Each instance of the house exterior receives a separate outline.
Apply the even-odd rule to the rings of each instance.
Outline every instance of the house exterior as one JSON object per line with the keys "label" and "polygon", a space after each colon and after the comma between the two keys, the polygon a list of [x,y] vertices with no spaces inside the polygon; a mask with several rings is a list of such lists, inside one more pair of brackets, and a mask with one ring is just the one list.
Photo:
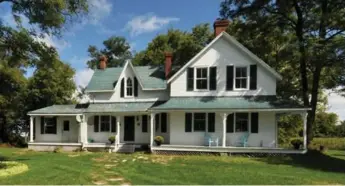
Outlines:
{"label": "house exterior", "polygon": [[[29,148],[37,150],[51,150],[59,146],[67,150],[71,150],[79,148],[109,148],[114,151],[132,151],[136,146],[148,145],[152,152],[180,151],[264,153],[306,153],[306,118],[308,109],[290,100],[283,100],[276,97],[276,83],[283,78],[272,68],[224,31],[229,24],[228,20],[217,20],[214,24],[215,38],[201,51],[176,72],[171,73],[173,55],[169,52],[165,53],[165,67],[135,66],[129,61],[122,67],[106,68],[106,58],[102,57],[100,61],[100,68],[96,70],[86,89],[90,99],[87,103],[72,105],[54,105],[29,112],[30,118],[30,139]],[[304,135],[303,150],[279,149],[277,119],[283,114],[300,114],[304,122]],[[161,146],[156,146],[154,140],[154,136],[161,136],[165,139]],[[108,137],[116,136],[115,144],[109,144]]]}

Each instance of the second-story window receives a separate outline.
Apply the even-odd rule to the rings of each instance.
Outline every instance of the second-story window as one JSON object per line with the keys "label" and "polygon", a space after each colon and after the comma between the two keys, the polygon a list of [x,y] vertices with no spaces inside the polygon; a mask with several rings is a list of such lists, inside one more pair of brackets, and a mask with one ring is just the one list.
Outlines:
{"label": "second-story window", "polygon": [[236,67],[235,70],[235,89],[246,89],[248,88],[247,83],[248,85],[247,81],[248,83],[247,67]]}
{"label": "second-story window", "polygon": [[199,90],[207,90],[208,88],[208,68],[196,68],[196,89]]}
{"label": "second-story window", "polygon": [[133,96],[133,86],[132,79],[131,78],[127,78],[126,83],[126,96],[130,97]]}

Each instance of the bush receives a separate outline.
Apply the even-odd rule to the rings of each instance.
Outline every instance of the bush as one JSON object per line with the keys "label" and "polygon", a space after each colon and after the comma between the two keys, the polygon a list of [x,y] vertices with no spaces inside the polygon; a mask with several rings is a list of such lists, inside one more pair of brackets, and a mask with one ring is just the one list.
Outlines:
{"label": "bush", "polygon": [[116,139],[116,136],[112,135],[114,136],[110,136],[108,139],[111,144],[114,144]]}
{"label": "bush", "polygon": [[161,136],[156,136],[154,139],[154,141],[162,143],[164,142],[164,138]]}
{"label": "bush", "polygon": [[62,147],[57,147],[52,151],[55,153],[61,153],[62,151]]}
{"label": "bush", "polygon": [[290,140],[292,141],[290,142],[292,146],[296,149],[300,149],[301,145],[302,147],[303,141],[299,139],[292,139],[294,140]]}
{"label": "bush", "polygon": [[327,149],[336,150],[345,150],[345,138],[337,138],[333,137],[335,138],[314,138],[309,146],[310,149],[314,149],[319,150],[320,148],[320,146],[322,146]]}

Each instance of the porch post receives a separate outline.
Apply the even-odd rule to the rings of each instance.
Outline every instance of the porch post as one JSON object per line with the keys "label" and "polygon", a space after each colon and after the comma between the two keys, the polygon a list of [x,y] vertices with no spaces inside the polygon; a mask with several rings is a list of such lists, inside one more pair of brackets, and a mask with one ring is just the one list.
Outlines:
{"label": "porch post", "polygon": [[308,113],[306,112],[302,113],[301,112],[301,116],[303,121],[303,148],[306,149],[307,149],[307,117]]}
{"label": "porch post", "polygon": [[120,116],[115,116],[116,118],[117,135],[115,136],[117,136],[116,143],[118,146],[120,143],[120,138],[121,140],[120,135],[120,130],[121,132],[120,125]]}
{"label": "porch post", "polygon": [[154,127],[155,113],[151,113],[150,116],[150,147],[154,146],[153,145],[154,137]]}
{"label": "porch post", "polygon": [[34,125],[33,120],[33,116],[30,116],[30,141],[28,142],[35,142],[33,140],[33,136],[34,130],[33,129]]}
{"label": "porch post", "polygon": [[88,117],[85,113],[83,116],[83,123],[84,127],[83,125],[84,129],[84,143],[87,144],[88,142],[88,128],[87,124],[88,120]]}
{"label": "porch post", "polygon": [[222,143],[222,147],[226,147],[226,128],[227,118],[228,114],[227,113],[223,113],[222,115],[223,119],[222,117],[223,121],[223,128]]}

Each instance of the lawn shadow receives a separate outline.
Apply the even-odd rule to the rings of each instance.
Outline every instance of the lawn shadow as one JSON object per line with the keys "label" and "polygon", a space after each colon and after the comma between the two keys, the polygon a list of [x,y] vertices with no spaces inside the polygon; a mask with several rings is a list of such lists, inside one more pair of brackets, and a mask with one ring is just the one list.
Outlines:
{"label": "lawn shadow", "polygon": [[328,172],[332,172],[345,173],[345,160],[333,157],[314,150],[309,150],[307,154],[301,155],[287,155],[287,156],[283,158],[279,157],[275,157],[263,158],[259,160],[271,164],[284,164],[299,167],[307,168],[311,169],[324,171]]}

